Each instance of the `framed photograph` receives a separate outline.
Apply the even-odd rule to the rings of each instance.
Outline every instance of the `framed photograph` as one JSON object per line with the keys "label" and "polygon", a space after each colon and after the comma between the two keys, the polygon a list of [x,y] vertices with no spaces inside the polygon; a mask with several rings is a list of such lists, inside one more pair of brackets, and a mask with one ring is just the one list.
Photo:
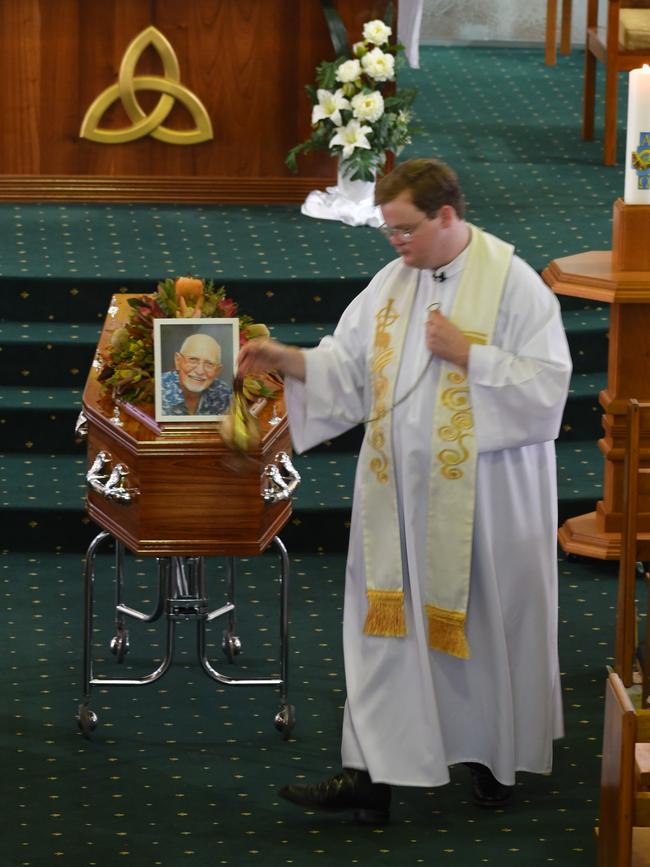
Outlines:
{"label": "framed photograph", "polygon": [[155,405],[155,421],[173,422],[178,421],[205,421],[221,419],[227,411],[231,399],[236,359],[239,346],[239,322],[237,318],[220,318],[180,319],[154,319]]}

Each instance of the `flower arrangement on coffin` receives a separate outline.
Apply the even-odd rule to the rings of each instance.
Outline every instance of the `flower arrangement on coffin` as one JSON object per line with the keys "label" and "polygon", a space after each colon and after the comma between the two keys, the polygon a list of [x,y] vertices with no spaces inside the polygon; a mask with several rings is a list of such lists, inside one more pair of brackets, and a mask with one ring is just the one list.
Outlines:
{"label": "flower arrangement on coffin", "polygon": [[[101,370],[97,379],[117,399],[134,404],[152,403],[154,399],[154,376],[153,321],[157,318],[200,318],[204,317],[229,318],[238,316],[238,306],[234,300],[227,296],[224,287],[215,288],[212,282],[189,276],[163,280],[158,284],[156,292],[129,299],[128,303],[132,309],[128,321],[114,332],[108,345],[101,349]],[[251,401],[261,397],[271,399],[277,397],[281,383],[273,372],[258,376],[246,377],[238,391],[239,399]],[[268,328],[245,315],[239,315],[240,345],[253,338],[269,336]]]}
{"label": "flower arrangement on coffin", "polygon": [[316,86],[305,86],[312,100],[312,132],[309,139],[291,149],[285,160],[291,171],[297,171],[297,155],[314,150],[325,149],[340,157],[342,172],[351,180],[372,181],[385,163],[388,151],[398,155],[411,140],[411,107],[417,93],[416,89],[395,89],[393,84],[397,71],[405,62],[403,45],[388,42],[393,30],[378,18],[363,25],[363,40],[352,45],[352,58],[339,57],[333,62],[322,62],[316,69]]}

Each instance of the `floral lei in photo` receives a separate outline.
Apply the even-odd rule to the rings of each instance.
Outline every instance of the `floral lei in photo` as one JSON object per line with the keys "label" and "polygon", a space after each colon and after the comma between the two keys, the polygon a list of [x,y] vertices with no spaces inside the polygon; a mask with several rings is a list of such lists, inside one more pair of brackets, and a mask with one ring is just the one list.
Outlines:
{"label": "floral lei in photo", "polygon": [[[156,292],[129,299],[128,303],[132,309],[128,322],[113,333],[110,343],[101,350],[101,369],[97,379],[117,399],[134,404],[154,403],[154,372],[153,323],[155,318],[239,318],[240,345],[251,339],[270,336],[266,325],[256,323],[248,316],[238,314],[238,304],[226,295],[224,287],[215,288],[213,282],[191,277],[180,277],[175,280],[168,278],[158,284]],[[243,384],[243,394],[249,401],[260,397],[272,399],[278,395],[280,381],[270,373],[246,378]]]}

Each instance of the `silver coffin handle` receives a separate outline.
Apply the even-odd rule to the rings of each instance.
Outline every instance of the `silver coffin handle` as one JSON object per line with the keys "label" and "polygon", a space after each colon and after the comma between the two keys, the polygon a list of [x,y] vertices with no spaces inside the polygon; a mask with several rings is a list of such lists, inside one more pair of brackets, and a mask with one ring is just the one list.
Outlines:
{"label": "silver coffin handle", "polygon": [[102,450],[97,453],[93,462],[86,475],[86,481],[88,486],[98,494],[104,495],[104,488],[105,484],[108,480],[110,473],[108,468],[112,462],[112,458],[108,452]]}
{"label": "silver coffin handle", "polygon": [[86,476],[87,485],[99,495],[112,502],[128,505],[139,495],[139,490],[135,488],[128,488],[126,482],[129,471],[125,465],[119,463],[109,472],[110,465],[112,461],[111,455],[105,451],[99,451],[96,456],[93,463]]}
{"label": "silver coffin handle", "polygon": [[137,488],[127,488],[126,479],[129,473],[129,468],[122,464],[117,464],[114,468],[104,488],[104,496],[110,501],[128,505],[138,497],[140,492]]}
{"label": "silver coffin handle", "polygon": [[289,499],[293,494],[300,483],[301,477],[293,465],[289,456],[286,452],[279,452],[275,457],[275,463],[270,464],[265,467],[262,474],[262,497],[265,503],[274,504]]}
{"label": "silver coffin handle", "polygon": [[79,440],[84,441],[87,439],[88,431],[88,421],[82,409],[79,413],[75,425],[75,435]]}

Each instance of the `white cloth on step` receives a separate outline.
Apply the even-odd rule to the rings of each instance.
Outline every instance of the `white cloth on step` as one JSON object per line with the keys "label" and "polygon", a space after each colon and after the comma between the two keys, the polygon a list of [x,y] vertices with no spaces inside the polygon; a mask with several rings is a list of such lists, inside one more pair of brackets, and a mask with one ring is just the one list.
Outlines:
{"label": "white cloth on step", "polygon": [[383,220],[380,208],[374,204],[374,184],[368,184],[369,194],[366,198],[356,200],[347,196],[344,189],[338,186],[327,187],[325,191],[317,190],[310,192],[301,207],[302,214],[314,218],[336,220],[351,226],[361,226],[366,225],[376,228],[383,224]]}

